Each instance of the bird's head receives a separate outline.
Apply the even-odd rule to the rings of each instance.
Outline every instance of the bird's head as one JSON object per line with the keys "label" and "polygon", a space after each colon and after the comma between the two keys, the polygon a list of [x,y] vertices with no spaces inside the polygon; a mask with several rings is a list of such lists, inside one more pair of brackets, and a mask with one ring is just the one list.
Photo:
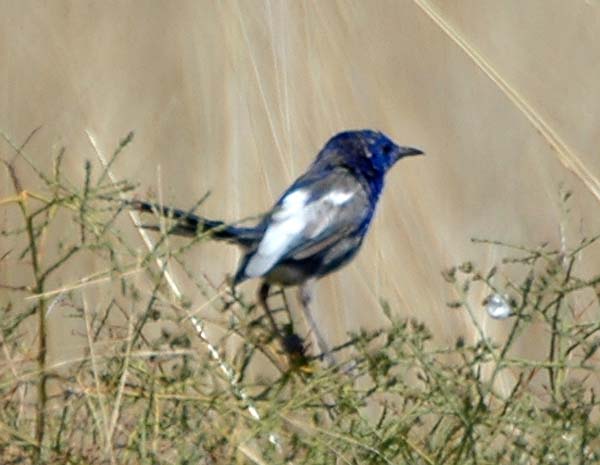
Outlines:
{"label": "bird's head", "polygon": [[383,175],[389,169],[399,160],[405,157],[423,154],[424,152],[416,148],[396,145],[391,139],[381,132],[370,130],[357,130],[342,132],[336,135],[329,140],[325,147],[324,152],[333,152],[339,154],[343,154],[344,161],[358,168],[366,174]]}

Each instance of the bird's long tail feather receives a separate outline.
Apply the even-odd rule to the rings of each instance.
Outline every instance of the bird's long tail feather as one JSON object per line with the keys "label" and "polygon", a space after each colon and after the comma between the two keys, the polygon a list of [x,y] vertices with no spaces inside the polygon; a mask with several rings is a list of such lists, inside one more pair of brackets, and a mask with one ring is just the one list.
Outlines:
{"label": "bird's long tail feather", "polygon": [[[199,216],[187,211],[150,202],[135,200],[128,200],[124,203],[129,207],[141,212],[157,214],[172,220],[176,223],[166,231],[170,234],[191,237],[205,233],[209,234],[213,239],[225,241],[239,245],[246,248],[251,247],[259,241],[262,234],[258,228],[250,227],[240,227],[227,224],[221,221],[211,220]],[[143,225],[144,228],[154,230],[160,230],[159,225]]]}

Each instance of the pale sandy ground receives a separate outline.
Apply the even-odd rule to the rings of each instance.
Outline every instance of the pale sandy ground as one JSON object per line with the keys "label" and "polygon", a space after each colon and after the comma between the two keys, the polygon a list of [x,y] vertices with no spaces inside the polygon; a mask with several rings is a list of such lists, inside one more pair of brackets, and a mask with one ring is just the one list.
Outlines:
{"label": "pale sandy ground", "polygon": [[[331,343],[342,341],[347,330],[381,325],[385,320],[379,309],[378,298],[387,298],[397,315],[417,317],[427,322],[441,341],[451,342],[458,334],[474,336],[474,328],[464,313],[446,310],[445,303],[452,296],[439,271],[469,258],[485,269],[502,257],[501,249],[469,243],[472,236],[528,244],[546,241],[559,246],[561,222],[567,244],[600,231],[598,212],[600,193],[600,2],[594,0],[420,1],[399,0],[351,1],[37,1],[1,0],[0,5],[0,129],[19,144],[37,125],[44,125],[27,149],[39,165],[49,169],[52,151],[65,144],[70,173],[81,180],[84,158],[97,162],[84,131],[93,132],[101,149],[109,153],[129,130],[135,130],[135,140],[115,168],[119,175],[140,182],[142,194],[157,187],[157,166],[161,171],[165,201],[188,208],[209,189],[213,194],[201,209],[204,215],[231,220],[266,210],[284,188],[304,169],[330,135],[347,128],[376,128],[384,131],[400,143],[424,148],[428,156],[400,163],[391,174],[373,228],[359,257],[346,269],[320,282],[316,304],[319,321]],[[218,282],[235,269],[238,251],[221,245],[204,245],[189,252],[195,270]],[[71,325],[58,312],[51,316],[51,357],[58,359],[75,350],[70,344]],[[431,15],[454,30],[467,47],[473,48],[505,85],[493,80]],[[568,222],[559,203],[561,185],[574,192]],[[565,147],[552,146],[547,131],[535,127],[526,111],[543,120]],[[493,321],[481,314],[482,326],[492,335],[502,336],[506,323]],[[61,278],[68,282],[95,270],[91,259]],[[521,347],[524,353],[535,354],[544,333],[528,335]],[[598,270],[595,256],[581,256],[580,272],[584,276]],[[0,196],[12,193],[6,170],[0,170]],[[0,264],[0,281],[15,280],[9,262]],[[13,220],[6,208],[0,214],[3,228]],[[12,156],[6,143],[0,144],[2,158]],[[0,254],[12,245],[5,239],[0,239]],[[507,95],[518,93],[528,110]],[[195,305],[202,305],[203,297],[193,294]],[[243,289],[252,293],[253,283]]]}

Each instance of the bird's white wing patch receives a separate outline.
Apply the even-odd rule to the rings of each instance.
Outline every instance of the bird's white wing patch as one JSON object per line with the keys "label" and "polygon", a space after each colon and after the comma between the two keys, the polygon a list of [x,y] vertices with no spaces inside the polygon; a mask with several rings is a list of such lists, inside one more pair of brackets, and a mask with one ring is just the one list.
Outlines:
{"label": "bird's white wing patch", "polygon": [[331,192],[311,203],[306,214],[308,227],[305,232],[306,236],[311,239],[315,238],[325,231],[339,215],[339,210],[335,207],[340,207],[349,201],[357,191],[341,190],[336,190]]}
{"label": "bird's white wing patch", "polygon": [[310,193],[304,190],[295,191],[286,196],[277,211],[272,214],[270,223],[256,251],[245,266],[245,274],[249,277],[257,277],[265,274],[287,253],[298,245],[298,241],[315,239],[334,223],[339,216],[339,208],[351,200],[356,193],[356,190],[349,190],[337,189],[309,202]]}
{"label": "bird's white wing patch", "polygon": [[355,192],[349,191],[332,191],[323,198],[324,201],[328,201],[332,203],[337,206],[342,205],[351,199]]}
{"label": "bird's white wing patch", "polygon": [[270,223],[260,243],[256,252],[248,262],[245,269],[245,274],[249,277],[255,277],[260,276],[267,272],[289,248],[293,242],[304,229],[307,223],[307,217],[305,207],[309,194],[305,191],[299,190],[291,193],[283,199],[282,203],[278,210],[272,215]]}

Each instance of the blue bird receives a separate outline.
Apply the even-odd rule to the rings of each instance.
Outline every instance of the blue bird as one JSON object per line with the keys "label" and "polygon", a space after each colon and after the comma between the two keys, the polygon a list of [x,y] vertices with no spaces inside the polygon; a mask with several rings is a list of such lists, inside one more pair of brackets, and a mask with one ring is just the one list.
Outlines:
{"label": "blue bird", "polygon": [[301,301],[306,307],[310,299],[304,285],[330,273],[345,265],[356,255],[371,224],[384,183],[385,174],[399,159],[424,153],[420,149],[399,146],[383,133],[371,130],[355,130],[338,133],[327,142],[307,171],[292,184],[257,225],[253,227],[241,227],[206,219],[185,211],[135,200],[128,203],[140,211],[153,211],[174,219],[176,224],[168,233],[191,236],[209,232],[214,239],[227,241],[242,246],[244,254],[233,280],[234,286],[250,278],[263,278],[263,283],[259,291],[259,299],[277,332],[277,327],[269,311],[266,299],[271,285],[290,286],[301,286]]}

